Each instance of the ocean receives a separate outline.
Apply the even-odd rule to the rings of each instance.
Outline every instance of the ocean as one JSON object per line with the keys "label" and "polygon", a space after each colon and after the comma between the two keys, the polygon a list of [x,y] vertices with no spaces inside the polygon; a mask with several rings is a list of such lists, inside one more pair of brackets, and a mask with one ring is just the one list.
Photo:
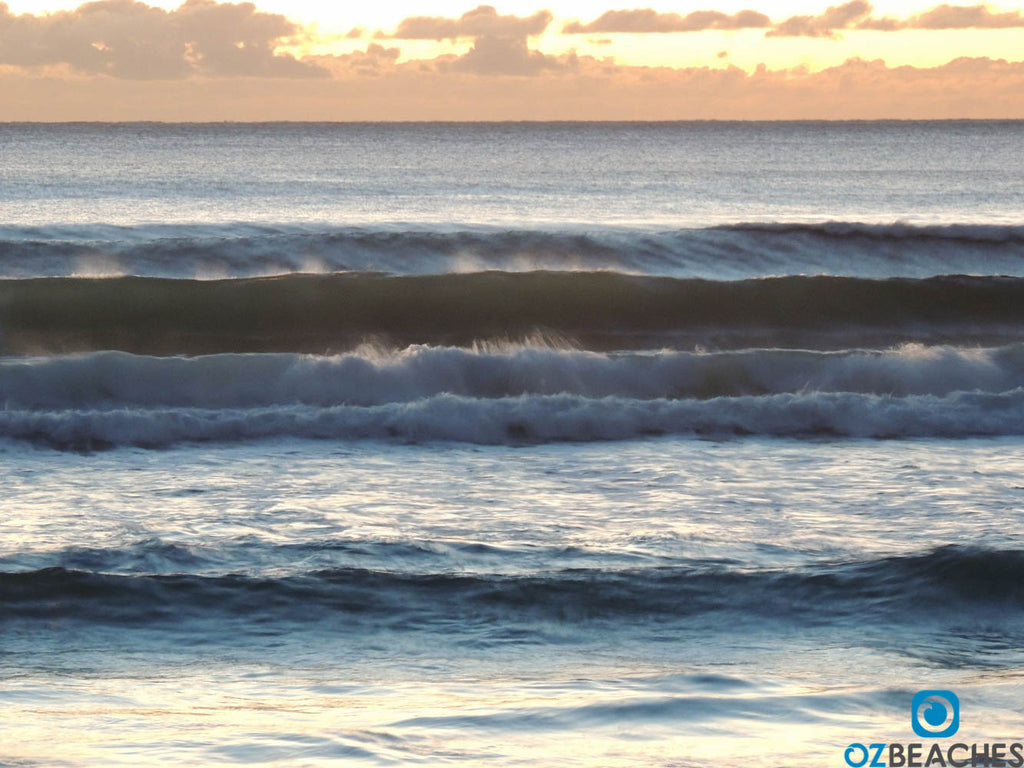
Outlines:
{"label": "ocean", "polygon": [[950,765],[983,748],[1017,766],[1024,721],[1024,122],[415,124],[0,124],[0,766],[593,766],[802,768],[907,764],[915,741]]}

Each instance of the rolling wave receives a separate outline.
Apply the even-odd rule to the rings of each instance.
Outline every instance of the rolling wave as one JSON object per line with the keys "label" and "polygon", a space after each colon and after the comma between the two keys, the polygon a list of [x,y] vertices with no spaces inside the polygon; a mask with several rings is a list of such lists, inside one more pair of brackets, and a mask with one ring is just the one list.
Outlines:
{"label": "rolling wave", "polygon": [[322,352],[350,349],[371,338],[402,346],[416,343],[468,345],[478,340],[523,337],[541,332],[569,338],[594,349],[650,348],[704,344],[711,347],[796,346],[839,348],[914,341],[987,343],[1019,339],[1024,331],[1024,278],[951,275],[931,278],[870,280],[846,277],[779,277],[728,282],[625,275],[607,272],[485,272],[481,273],[402,277],[377,274],[297,275],[274,278],[204,281],[148,278],[0,280],[0,347],[7,355],[109,349],[156,354],[200,354],[220,352]]}
{"label": "rolling wave", "polygon": [[984,224],[926,225],[825,222],[821,223],[757,223],[662,231],[607,228],[537,230],[478,227],[446,228],[377,227],[275,226],[251,224],[187,225],[0,227],[0,276],[8,278],[129,275],[181,278],[244,277],[310,272],[375,271],[399,275],[434,274],[471,271],[606,270],[643,275],[735,280],[781,274],[826,274],[876,278],[898,276],[920,278],[957,272],[1024,276],[1024,226]]}
{"label": "rolling wave", "polygon": [[343,617],[407,629],[467,619],[479,624],[508,616],[558,621],[629,617],[667,619],[733,612],[783,623],[852,617],[859,621],[881,615],[916,622],[926,615],[949,616],[949,609],[983,611],[992,618],[1024,605],[1024,595],[1019,586],[1024,576],[1024,553],[1017,550],[992,550],[959,546],[947,546],[919,554],[848,563],[809,565],[797,568],[760,570],[716,564],[616,570],[585,568],[512,575],[389,572],[352,568],[334,568],[281,577],[120,574],[53,568],[0,574],[0,622],[34,619],[146,625],[237,617],[265,626],[269,622],[317,623]]}
{"label": "rolling wave", "polygon": [[946,396],[959,391],[1007,392],[1024,385],[1024,344],[992,348],[906,345],[882,351],[856,350],[834,352],[770,349],[715,352],[600,353],[546,345],[478,345],[474,348],[416,346],[398,350],[364,347],[347,354],[326,357],[295,354],[227,354],[193,357],[138,356],[121,352],[98,352],[81,355],[0,360],[0,403],[6,410],[103,410],[148,408],[239,409],[294,405],[318,406],[376,406],[448,395],[480,399],[566,394],[593,399],[617,397],[635,400],[669,400],[787,394],[852,393],[898,396],[923,395]]}

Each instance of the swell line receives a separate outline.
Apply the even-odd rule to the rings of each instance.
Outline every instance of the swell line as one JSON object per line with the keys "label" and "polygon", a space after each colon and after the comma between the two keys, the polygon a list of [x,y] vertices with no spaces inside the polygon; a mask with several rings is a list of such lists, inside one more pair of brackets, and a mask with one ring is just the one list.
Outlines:
{"label": "swell line", "polygon": [[182,278],[247,277],[309,272],[376,271],[399,275],[436,274],[473,271],[604,270],[645,275],[734,280],[781,274],[823,274],[878,278],[891,276],[924,277],[955,272],[1024,275],[1024,226],[987,224],[916,225],[831,221],[816,223],[764,222],[669,230],[602,228],[523,229],[492,227],[466,227],[268,225],[245,223],[117,226],[103,225],[0,226],[0,276],[9,278],[128,275]]}
{"label": "swell line", "polygon": [[919,554],[859,562],[815,565],[781,570],[748,570],[716,564],[616,570],[588,568],[559,570],[523,575],[400,573],[353,568],[334,568],[281,577],[110,574],[55,568],[0,574],[0,623],[18,619],[73,620],[91,623],[125,624],[214,620],[230,615],[261,623],[268,620],[310,623],[345,615],[404,626],[450,621],[463,613],[481,621],[512,615],[567,621],[605,617],[680,618],[712,613],[733,612],[770,618],[777,622],[819,621],[824,617],[911,616],[913,620],[941,608],[985,610],[993,617],[1020,606],[1024,596],[1018,584],[1024,575],[1024,555],[1019,551],[947,546]]}

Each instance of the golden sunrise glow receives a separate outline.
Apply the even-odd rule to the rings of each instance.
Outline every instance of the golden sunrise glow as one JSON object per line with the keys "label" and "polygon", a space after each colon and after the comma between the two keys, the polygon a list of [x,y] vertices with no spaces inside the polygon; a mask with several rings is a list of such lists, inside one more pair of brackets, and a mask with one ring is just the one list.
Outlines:
{"label": "golden sunrise glow", "polygon": [[543,7],[520,0],[498,7],[449,2],[433,4],[384,3],[363,9],[316,2],[217,3],[213,0],[58,3],[22,0],[0,10],[0,120],[133,119],[188,120],[702,119],[1024,117],[1024,10],[1021,6],[852,0],[827,6],[802,0],[759,5],[755,2],[685,3],[604,8],[573,1]]}
{"label": "golden sunrise glow", "polygon": [[[882,31],[852,29],[839,31],[832,37],[767,38],[763,29],[731,30],[709,30],[698,33],[666,34],[594,33],[581,35],[561,33],[567,22],[595,19],[601,13],[570,4],[562,15],[556,15],[543,33],[531,39],[536,50],[558,56],[571,53],[602,60],[611,58],[618,65],[648,67],[738,67],[752,73],[761,63],[771,69],[805,67],[813,71],[839,65],[850,58],[881,59],[891,66],[935,67],[960,57],[1021,58],[1024,47],[1024,29],[945,29]],[[285,14],[306,24],[306,33],[279,49],[297,56],[347,55],[366,48],[369,42],[400,49],[396,63],[464,54],[472,48],[472,38],[449,40],[400,40],[390,38],[403,17],[445,15],[440,11],[426,13],[421,4],[386,4],[367,17],[339,19],[338,6],[324,7],[317,3],[297,4],[295,13]],[[874,4],[873,16],[880,18],[911,18],[941,3],[894,2]],[[814,15],[825,10],[820,3],[771,3],[768,15],[778,21],[800,14]],[[712,7],[729,13],[758,6],[750,3],[679,4],[676,8],[662,6],[659,12],[682,14]],[[498,8],[500,14],[527,16],[542,6],[509,3]],[[468,10],[472,3],[454,6],[453,19]],[[999,12],[1014,11],[1012,6],[988,6]],[[284,12],[265,1],[259,8]],[[656,7],[638,3],[635,7]]]}

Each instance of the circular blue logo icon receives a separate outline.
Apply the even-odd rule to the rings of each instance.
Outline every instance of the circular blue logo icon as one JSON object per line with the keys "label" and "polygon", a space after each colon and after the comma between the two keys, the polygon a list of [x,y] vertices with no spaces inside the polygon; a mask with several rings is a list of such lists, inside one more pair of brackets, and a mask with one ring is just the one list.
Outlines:
{"label": "circular blue logo icon", "polygon": [[911,707],[911,722],[914,733],[923,738],[947,738],[952,736],[959,730],[960,716],[959,698],[953,692],[946,690],[921,690],[913,696]]}

